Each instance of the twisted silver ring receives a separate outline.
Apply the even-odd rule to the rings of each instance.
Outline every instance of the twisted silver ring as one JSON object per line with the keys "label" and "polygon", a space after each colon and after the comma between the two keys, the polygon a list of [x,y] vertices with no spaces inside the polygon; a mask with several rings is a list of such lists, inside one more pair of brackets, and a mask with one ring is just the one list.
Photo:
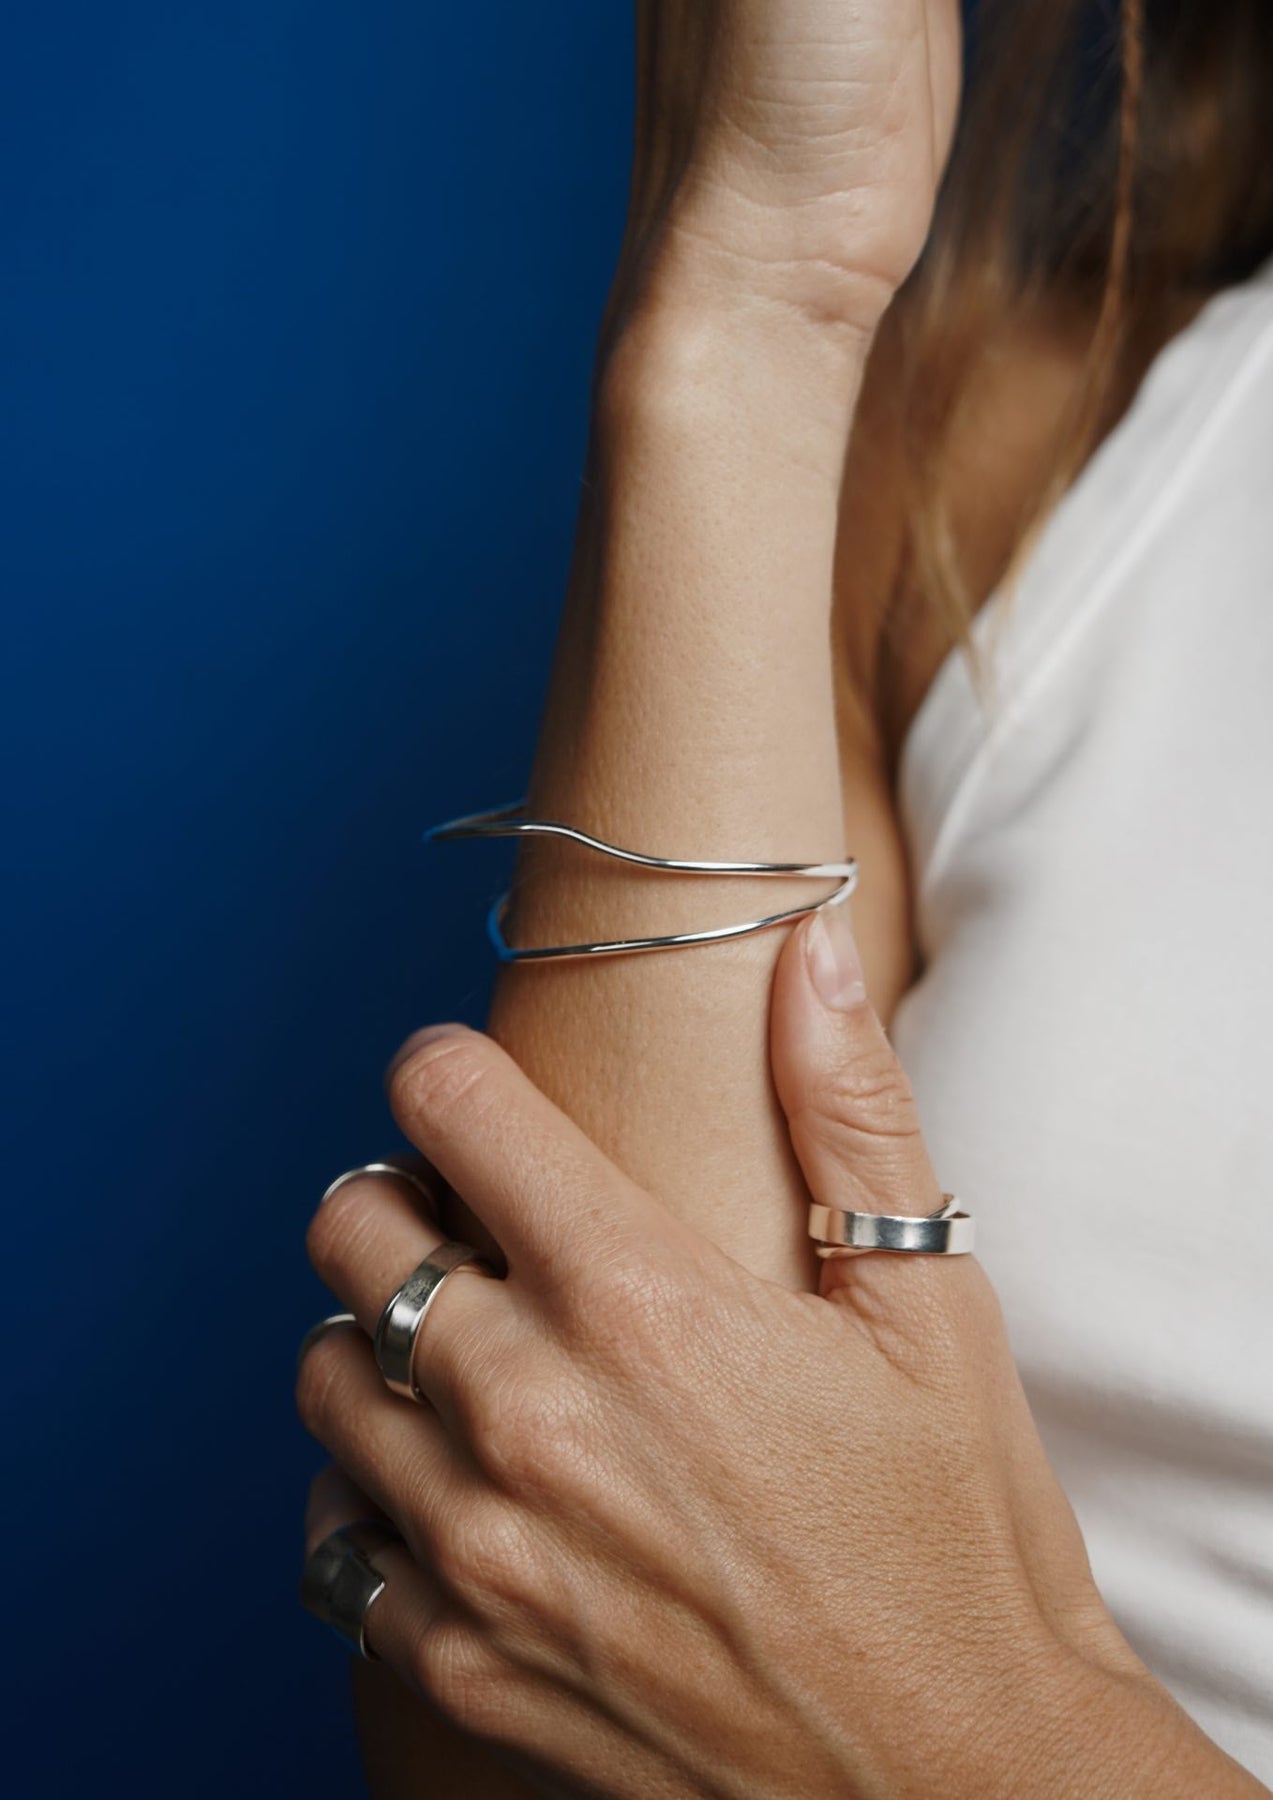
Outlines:
{"label": "twisted silver ring", "polygon": [[808,1216],[808,1234],[816,1243],[818,1257],[825,1260],[874,1251],[936,1255],[970,1254],[974,1245],[975,1223],[953,1194],[944,1194],[941,1206],[928,1216],[903,1216],[862,1213],[811,1203]]}
{"label": "twisted silver ring", "polygon": [[386,1580],[371,1559],[389,1546],[403,1546],[402,1536],[383,1520],[354,1521],[333,1531],[317,1545],[306,1560],[300,1586],[300,1602],[309,1612],[333,1628],[367,1661],[379,1660],[366,1643],[365,1624],[369,1610],[385,1589]]}
{"label": "twisted silver ring", "polygon": [[415,1346],[426,1316],[447,1278],[465,1268],[490,1277],[495,1271],[472,1247],[450,1239],[439,1244],[413,1271],[385,1305],[377,1325],[374,1340],[375,1357],[383,1377],[393,1392],[422,1404],[427,1399],[415,1381],[413,1370]]}

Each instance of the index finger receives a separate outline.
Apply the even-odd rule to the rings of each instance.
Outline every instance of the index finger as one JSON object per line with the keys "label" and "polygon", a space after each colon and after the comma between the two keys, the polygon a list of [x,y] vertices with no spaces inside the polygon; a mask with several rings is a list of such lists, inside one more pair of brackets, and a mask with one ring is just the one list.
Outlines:
{"label": "index finger", "polygon": [[431,1027],[407,1040],[390,1067],[386,1082],[396,1123],[490,1231],[514,1270],[529,1265],[556,1274],[594,1258],[601,1244],[623,1231],[647,1230],[662,1213],[656,1202],[628,1179],[489,1037],[458,1024]]}

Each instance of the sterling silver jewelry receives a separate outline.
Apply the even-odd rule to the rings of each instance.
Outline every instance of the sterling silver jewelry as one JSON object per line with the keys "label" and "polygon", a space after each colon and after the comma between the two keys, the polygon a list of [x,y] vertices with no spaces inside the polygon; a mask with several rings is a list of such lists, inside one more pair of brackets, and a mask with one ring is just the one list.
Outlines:
{"label": "sterling silver jewelry", "polygon": [[305,1562],[300,1588],[300,1601],[308,1611],[331,1627],[368,1661],[380,1660],[366,1643],[365,1624],[369,1610],[385,1589],[386,1581],[371,1559],[381,1550],[404,1544],[401,1535],[385,1521],[357,1521],[336,1529],[317,1545]]}
{"label": "sterling silver jewelry", "polygon": [[436,1196],[426,1181],[415,1172],[382,1162],[374,1162],[344,1171],[333,1180],[324,1191],[319,1203],[320,1208],[341,1188],[352,1181],[366,1177],[381,1178],[390,1178],[407,1184],[426,1201],[431,1214],[435,1211],[437,1202]]}
{"label": "sterling silver jewelry", "polygon": [[518,836],[554,836],[625,863],[670,874],[804,878],[834,880],[837,884],[830,892],[808,905],[791,908],[739,924],[700,931],[587,943],[519,948],[508,944],[503,928],[510,897],[506,892],[495,901],[488,916],[488,934],[500,960],[507,963],[542,960],[561,960],[652,951],[733,939],[798,919],[848,899],[858,884],[858,863],[853,857],[839,862],[793,863],[705,860],[661,857],[616,846],[566,824],[551,820],[526,818],[521,803],[455,819],[425,831],[425,841]]}
{"label": "sterling silver jewelry", "polygon": [[808,1218],[808,1235],[817,1242],[817,1256],[825,1260],[874,1251],[936,1255],[970,1254],[974,1246],[975,1223],[953,1194],[945,1194],[941,1206],[928,1216],[899,1216],[862,1213],[811,1203]]}
{"label": "sterling silver jewelry", "polygon": [[490,1277],[495,1271],[472,1247],[450,1239],[443,1242],[422,1261],[388,1301],[377,1324],[374,1341],[375,1359],[388,1386],[397,1394],[423,1404],[426,1398],[416,1383],[413,1372],[414,1348],[427,1314],[446,1280],[454,1273],[465,1268]]}
{"label": "sterling silver jewelry", "polygon": [[300,1344],[297,1355],[297,1364],[298,1370],[309,1352],[318,1341],[332,1330],[350,1326],[357,1327],[358,1322],[354,1314],[349,1312],[339,1312],[321,1319],[306,1333]]}

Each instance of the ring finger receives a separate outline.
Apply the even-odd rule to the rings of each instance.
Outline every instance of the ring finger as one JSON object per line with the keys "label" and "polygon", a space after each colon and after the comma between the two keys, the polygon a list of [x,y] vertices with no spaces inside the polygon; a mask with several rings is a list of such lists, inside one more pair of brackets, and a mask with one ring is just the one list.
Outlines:
{"label": "ring finger", "polygon": [[[413,1559],[405,1543],[389,1543],[372,1554],[373,1565],[386,1584],[367,1609],[363,1621],[364,1642],[371,1658],[387,1663],[401,1678],[413,1683],[421,1638],[444,1609],[443,1597],[425,1569]],[[311,1482],[305,1513],[305,1554],[307,1561],[330,1534],[346,1526],[367,1521],[390,1523],[385,1514],[337,1465],[328,1465]],[[331,1623],[324,1610],[318,1615]]]}

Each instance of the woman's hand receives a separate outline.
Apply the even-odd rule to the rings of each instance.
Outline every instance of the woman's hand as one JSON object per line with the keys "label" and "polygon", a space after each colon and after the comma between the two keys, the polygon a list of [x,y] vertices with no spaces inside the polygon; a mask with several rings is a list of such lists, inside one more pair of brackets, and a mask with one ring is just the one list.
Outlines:
{"label": "woman's hand", "polygon": [[960,14],[957,0],[780,0],[639,0],[637,121],[629,230],[615,304],[631,289],[626,275],[674,272],[671,281],[718,281],[758,305],[784,304],[817,320],[872,329],[921,250],[953,131],[960,87]]}
{"label": "woman's hand", "polygon": [[[481,1035],[447,1026],[412,1040],[391,1073],[393,1109],[406,1132],[485,1223],[507,1259],[508,1278],[449,1280],[420,1335],[414,1374],[433,1406],[420,1408],[387,1390],[361,1333],[332,1333],[309,1352],[298,1395],[305,1423],[407,1538],[367,1623],[376,1651],[457,1723],[611,1794],[797,1795],[1003,1794],[1149,1792],[1107,1782],[1110,1745],[1098,1727],[1113,1691],[1136,1713],[1116,1734],[1135,1771],[1159,1766],[1141,1712],[1179,1731],[1182,1718],[1128,1650],[1097,1597],[1076,1523],[1043,1455],[1013,1366],[994,1294],[975,1260],[873,1255],[825,1264],[823,1296],[793,1293],[747,1272],[629,1181]],[[774,999],[773,1063],[799,1157],[816,1198],[869,1211],[928,1213],[940,1202],[905,1080],[865,997],[844,910],[799,931],[780,963]],[[352,1183],[318,1213],[309,1236],[314,1265],[369,1332],[390,1293],[439,1239],[392,1183]],[[335,1524],[329,1494],[317,1532]]]}

